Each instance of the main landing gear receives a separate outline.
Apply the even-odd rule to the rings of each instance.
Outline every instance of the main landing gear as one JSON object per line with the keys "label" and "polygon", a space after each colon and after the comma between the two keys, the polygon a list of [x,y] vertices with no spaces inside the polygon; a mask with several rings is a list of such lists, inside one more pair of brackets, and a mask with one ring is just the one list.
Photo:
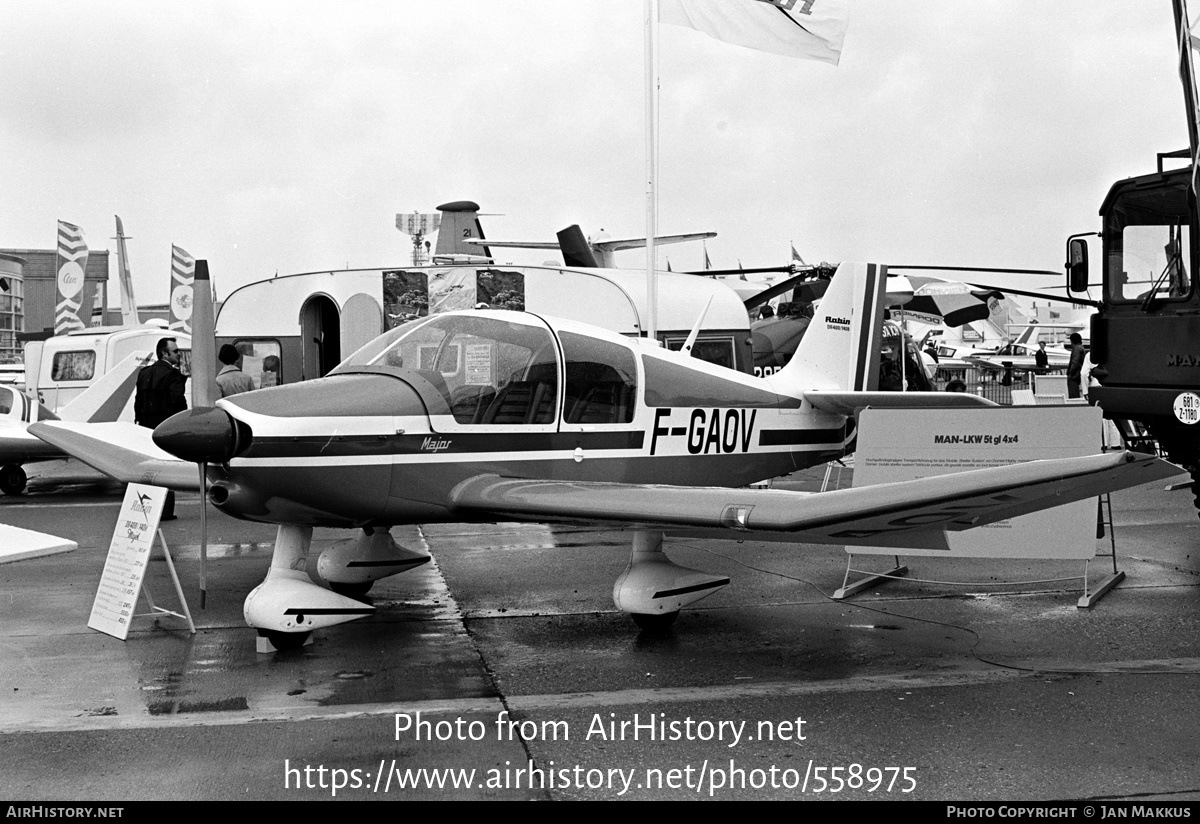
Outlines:
{"label": "main landing gear", "polygon": [[[265,580],[247,596],[243,610],[246,623],[258,631],[257,649],[261,653],[298,648],[306,644],[313,629],[336,625],[375,613],[375,607],[338,592],[325,589],[312,582],[306,570],[312,534],[312,527],[281,525],[278,529],[271,567]],[[318,560],[318,570],[326,579],[364,595],[375,580],[413,568],[429,560],[428,556],[406,550],[393,541],[387,529],[365,530],[358,538],[338,543],[326,550]]]}
{"label": "main landing gear", "polygon": [[17,495],[23,492],[27,483],[27,475],[20,465],[11,464],[0,467],[0,491],[7,495]]}
{"label": "main landing gear", "polygon": [[679,566],[668,558],[662,548],[663,535],[661,531],[640,529],[634,531],[634,539],[629,564],[614,584],[613,599],[617,608],[631,615],[636,625],[645,632],[664,632],[675,622],[681,608],[712,594],[730,583],[730,579]]}

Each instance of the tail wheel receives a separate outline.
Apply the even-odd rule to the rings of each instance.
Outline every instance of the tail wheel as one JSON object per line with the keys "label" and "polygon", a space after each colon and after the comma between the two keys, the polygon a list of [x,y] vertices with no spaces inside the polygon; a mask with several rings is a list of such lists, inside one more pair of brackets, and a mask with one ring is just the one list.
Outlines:
{"label": "tail wheel", "polygon": [[26,486],[27,481],[27,477],[22,467],[15,465],[6,465],[0,468],[0,491],[8,495],[17,495],[23,492]]}

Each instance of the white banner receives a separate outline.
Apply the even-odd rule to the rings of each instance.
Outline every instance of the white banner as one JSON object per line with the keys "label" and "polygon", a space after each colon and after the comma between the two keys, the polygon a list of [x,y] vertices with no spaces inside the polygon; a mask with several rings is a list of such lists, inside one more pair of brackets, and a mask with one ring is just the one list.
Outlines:
{"label": "white banner", "polygon": [[85,325],[80,318],[88,252],[82,231],[79,227],[60,220],[58,224],[57,243],[58,258],[57,281],[58,300],[55,317],[55,334],[60,335],[78,329],[83,329]]}
{"label": "white banner", "polygon": [[659,22],[692,28],[724,42],[791,57],[816,60],[837,65],[848,23],[847,5],[843,0],[659,0]]}
{"label": "white banner", "polygon": [[169,328],[191,334],[190,322],[193,305],[193,285],[195,266],[195,259],[182,248],[172,245],[170,313]]}

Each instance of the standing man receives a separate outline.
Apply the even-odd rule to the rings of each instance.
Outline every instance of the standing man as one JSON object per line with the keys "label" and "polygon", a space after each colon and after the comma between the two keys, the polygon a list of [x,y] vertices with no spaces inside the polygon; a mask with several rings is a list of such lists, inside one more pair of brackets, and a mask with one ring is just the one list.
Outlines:
{"label": "standing man", "polygon": [[[155,363],[142,369],[139,373],[136,386],[135,407],[135,419],[137,424],[153,429],[168,418],[179,412],[187,409],[185,390],[186,380],[179,368],[180,356],[176,338],[162,338],[157,342],[156,351],[158,359]],[[161,520],[175,520],[173,491],[168,491]]]}
{"label": "standing man", "polygon": [[1039,373],[1044,373],[1048,368],[1048,354],[1045,350],[1045,341],[1039,340],[1039,349],[1034,353],[1035,365]]}
{"label": "standing man", "polygon": [[1081,377],[1086,353],[1082,344],[1082,339],[1079,333],[1072,333],[1069,338],[1070,342],[1070,358],[1067,371],[1068,398],[1075,399],[1082,397],[1081,388]]}
{"label": "standing man", "polygon": [[222,366],[216,377],[216,382],[222,397],[227,397],[243,392],[255,390],[253,380],[240,369],[241,354],[232,344],[223,344],[219,351],[218,358]]}

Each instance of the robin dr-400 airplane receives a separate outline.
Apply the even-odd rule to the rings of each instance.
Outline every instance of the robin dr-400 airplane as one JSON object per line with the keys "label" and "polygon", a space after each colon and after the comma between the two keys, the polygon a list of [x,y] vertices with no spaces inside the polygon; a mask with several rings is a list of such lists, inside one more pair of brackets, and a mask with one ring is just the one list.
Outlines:
{"label": "robin dr-400 airplane", "polygon": [[[30,427],[37,435],[121,480],[197,489],[199,473],[181,460],[206,465],[209,501],[232,517],[279,524],[270,571],[245,602],[245,620],[278,647],[299,645],[311,630],[371,614],[375,608],[356,599],[375,581],[428,560],[394,543],[388,528],[402,524],[515,521],[623,524],[633,531],[631,562],[614,585],[614,602],[643,626],[667,624],[686,606],[726,585],[729,579],[675,566],[662,551],[663,533],[791,542],[946,548],[946,531],[970,528],[1164,477],[1179,471],[1153,458],[1126,452],[1025,463],[899,483],[810,494],[745,488],[748,484],[843,456],[853,440],[855,412],[866,407],[983,406],[990,402],[964,393],[876,392],[885,267],[842,263],[792,361],[772,377],[757,378],[586,325],[519,312],[483,310],[440,314],[401,324],[355,353],[324,378],[245,393],[178,414],[157,428],[134,442],[113,428],[95,438],[86,425],[50,423]],[[316,568],[333,592],[313,583],[305,570],[313,526],[359,529],[362,534],[322,551]],[[197,262],[197,284],[208,271]]]}

